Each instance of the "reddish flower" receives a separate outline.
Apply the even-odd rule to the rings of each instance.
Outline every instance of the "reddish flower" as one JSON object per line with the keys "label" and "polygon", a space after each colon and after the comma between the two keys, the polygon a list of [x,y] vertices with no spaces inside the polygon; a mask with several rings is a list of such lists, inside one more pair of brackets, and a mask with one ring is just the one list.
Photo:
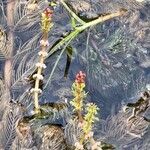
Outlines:
{"label": "reddish flower", "polygon": [[54,11],[49,8],[47,8],[44,10],[44,15],[45,13],[46,17],[50,18],[48,17],[52,17],[53,12]]}
{"label": "reddish flower", "polygon": [[75,81],[77,83],[84,83],[85,81],[86,74],[81,71],[78,72],[80,73],[77,73]]}

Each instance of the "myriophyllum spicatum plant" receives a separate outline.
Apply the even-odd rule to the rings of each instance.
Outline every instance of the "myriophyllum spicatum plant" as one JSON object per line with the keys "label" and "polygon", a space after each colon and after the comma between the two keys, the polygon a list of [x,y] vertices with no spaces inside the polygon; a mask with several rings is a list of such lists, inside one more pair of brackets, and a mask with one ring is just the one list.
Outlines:
{"label": "myriophyllum spicatum plant", "polygon": [[[84,144],[88,142],[90,143],[91,147],[92,150],[98,149],[102,149],[100,147],[100,143],[95,141],[93,137],[93,133],[94,134],[92,130],[93,124],[98,119],[96,116],[98,112],[99,108],[94,104],[92,103],[88,103],[88,104],[84,106],[84,99],[85,99],[87,94],[84,89],[85,87],[85,80],[86,74],[81,71],[78,72],[80,73],[77,73],[75,81],[72,86],[72,91],[74,98],[70,103],[74,108],[73,112],[74,111],[76,113],[78,121],[78,126],[83,130],[83,134],[80,136],[79,141],[78,140],[75,144],[76,149],[74,150],[79,150],[84,149]],[[84,109],[85,108],[86,115],[83,115]]]}
{"label": "myriophyllum spicatum plant", "polygon": [[86,94],[84,90],[85,86],[85,79],[86,75],[81,71],[76,75],[76,77],[75,81],[72,86],[72,91],[74,98],[70,103],[71,103],[71,104],[74,108],[74,110],[77,114],[79,121],[80,122],[84,121],[83,120],[82,114],[81,114],[83,106],[83,101],[86,96]]}
{"label": "myriophyllum spicatum plant", "polygon": [[42,72],[44,68],[45,70],[46,66],[44,63],[46,56],[48,55],[46,50],[49,45],[48,38],[48,33],[50,30],[52,26],[52,15],[53,11],[48,8],[46,8],[42,14],[41,17],[41,28],[43,35],[43,36],[40,42],[41,49],[39,53],[38,52],[39,58],[38,64],[37,62],[36,64],[37,70],[36,74],[33,75],[33,77],[35,80],[35,84],[34,88],[31,89],[31,91],[33,94],[35,110],[35,113],[38,113],[39,111],[39,106],[38,97],[41,92],[42,94],[42,90],[39,88],[40,80],[43,80],[43,77]]}

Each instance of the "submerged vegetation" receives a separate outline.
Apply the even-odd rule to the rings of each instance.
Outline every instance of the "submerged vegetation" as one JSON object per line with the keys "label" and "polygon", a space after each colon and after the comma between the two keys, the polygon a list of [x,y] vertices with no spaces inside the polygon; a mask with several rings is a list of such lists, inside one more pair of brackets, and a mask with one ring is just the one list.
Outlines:
{"label": "submerged vegetation", "polygon": [[[5,150],[55,150],[108,150],[112,149],[123,150],[150,150],[150,90],[149,86],[150,82],[149,65],[149,56],[150,18],[149,14],[150,3],[146,1],[128,0],[97,0],[93,1],[83,0],[53,0],[15,0],[0,0],[0,149]],[[106,112],[106,114],[112,110],[110,103],[117,104],[119,109],[108,116],[102,114]],[[107,104],[108,99],[112,101]],[[123,106],[119,105],[124,101]],[[120,103],[116,100],[120,98]]]}

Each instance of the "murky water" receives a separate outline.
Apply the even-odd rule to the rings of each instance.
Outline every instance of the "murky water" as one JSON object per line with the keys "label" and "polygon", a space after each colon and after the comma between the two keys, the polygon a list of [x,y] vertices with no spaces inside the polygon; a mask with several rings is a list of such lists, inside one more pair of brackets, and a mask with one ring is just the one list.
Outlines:
{"label": "murky water", "polygon": [[[44,85],[46,84],[49,86],[44,87],[42,95],[40,97],[40,103],[53,102],[63,102],[67,99],[68,103],[72,98],[71,87],[77,73],[77,72],[81,70],[86,73],[86,90],[88,94],[86,101],[89,102],[96,103],[100,110],[99,116],[104,122],[96,124],[100,132],[96,131],[96,136],[101,139],[116,146],[118,150],[126,149],[133,150],[148,150],[150,146],[148,143],[149,129],[146,121],[144,128],[137,123],[141,128],[137,131],[134,127],[133,130],[137,132],[127,137],[126,136],[123,129],[118,127],[115,123],[115,120],[119,122],[119,119],[129,117],[128,112],[127,114],[119,113],[123,106],[130,102],[134,102],[140,98],[141,93],[143,93],[150,84],[150,2],[148,1],[139,2],[135,0],[112,0],[114,1],[107,0],[83,1],[83,3],[73,0],[66,2],[82,19],[88,21],[93,19],[100,15],[111,13],[123,8],[128,10],[127,15],[112,19],[87,29],[70,42],[73,52],[67,78],[64,78],[64,74],[67,58],[66,52],[62,54],[54,72],[51,74],[54,66],[61,53],[62,47],[50,57],[46,59],[46,63],[47,67],[44,72]],[[42,1],[38,1],[38,7],[34,9],[25,4],[26,1],[17,1],[14,10],[14,26],[9,26],[5,16],[7,5],[13,2],[10,1],[0,0],[0,31],[5,31],[0,40],[0,79],[4,78],[5,61],[12,58],[12,63],[13,71],[11,79],[10,95],[6,95],[6,98],[18,101],[25,106],[28,106],[29,114],[33,106],[29,105],[33,97],[27,94],[31,86],[26,79],[33,72],[35,65],[38,60],[37,54],[40,49],[39,42],[42,34],[40,28],[40,13],[46,8],[48,3]],[[49,35],[49,41],[50,45],[53,45],[64,36],[71,32],[71,27],[69,13],[61,6],[57,6],[54,11],[53,20],[54,25]],[[7,58],[7,52],[12,45],[6,46],[10,41],[7,37],[9,33],[13,33],[14,38],[13,53],[10,58]],[[137,137],[133,138],[136,135],[141,136],[139,132],[143,132],[142,139]],[[131,129],[126,125],[122,125],[126,130]],[[114,115],[114,119],[107,118],[109,115]],[[52,122],[55,123],[63,123],[59,120]],[[52,74],[50,82],[47,84],[50,75]],[[101,129],[102,123],[106,128]],[[124,142],[123,140],[127,138],[131,139]],[[3,108],[0,114],[3,114],[4,108],[2,105]],[[150,118],[149,111],[146,116]],[[115,132],[113,137],[111,130]],[[2,138],[7,139],[7,137],[0,137]],[[1,51],[2,48],[6,50]],[[115,130],[117,127],[119,131]],[[10,149],[6,147],[5,150]]]}

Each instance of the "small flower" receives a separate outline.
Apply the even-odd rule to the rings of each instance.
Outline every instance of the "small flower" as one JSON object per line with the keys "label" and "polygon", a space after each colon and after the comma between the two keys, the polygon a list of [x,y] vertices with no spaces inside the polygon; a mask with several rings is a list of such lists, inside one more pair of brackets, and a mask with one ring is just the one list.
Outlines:
{"label": "small flower", "polygon": [[53,11],[52,9],[51,11],[51,9],[47,7],[44,11],[45,16],[48,18],[52,17]]}
{"label": "small flower", "polygon": [[41,51],[39,52],[38,53],[39,56],[47,57],[48,53],[45,51]]}
{"label": "small flower", "polygon": [[80,150],[83,150],[84,149],[82,144],[81,144],[78,142],[76,142],[75,145],[76,148]]}
{"label": "small flower", "polygon": [[100,145],[101,147],[101,143],[99,142],[95,142],[92,146],[91,150],[101,150]]}
{"label": "small flower", "polygon": [[89,139],[89,138],[93,137],[94,133],[95,132],[90,131],[92,132],[89,132],[89,133],[85,135],[85,139]]}
{"label": "small flower", "polygon": [[36,62],[36,67],[45,69],[46,67],[47,66],[43,63],[38,62],[37,64]]}
{"label": "small flower", "polygon": [[82,128],[84,124],[84,122],[79,122],[78,125],[79,128]]}
{"label": "small flower", "polygon": [[85,80],[86,74],[81,71],[79,71],[79,72],[76,76],[75,82],[78,83],[85,83]]}
{"label": "small flower", "polygon": [[41,40],[40,43],[41,46],[49,46],[49,44],[48,40],[44,41],[45,40]]}

